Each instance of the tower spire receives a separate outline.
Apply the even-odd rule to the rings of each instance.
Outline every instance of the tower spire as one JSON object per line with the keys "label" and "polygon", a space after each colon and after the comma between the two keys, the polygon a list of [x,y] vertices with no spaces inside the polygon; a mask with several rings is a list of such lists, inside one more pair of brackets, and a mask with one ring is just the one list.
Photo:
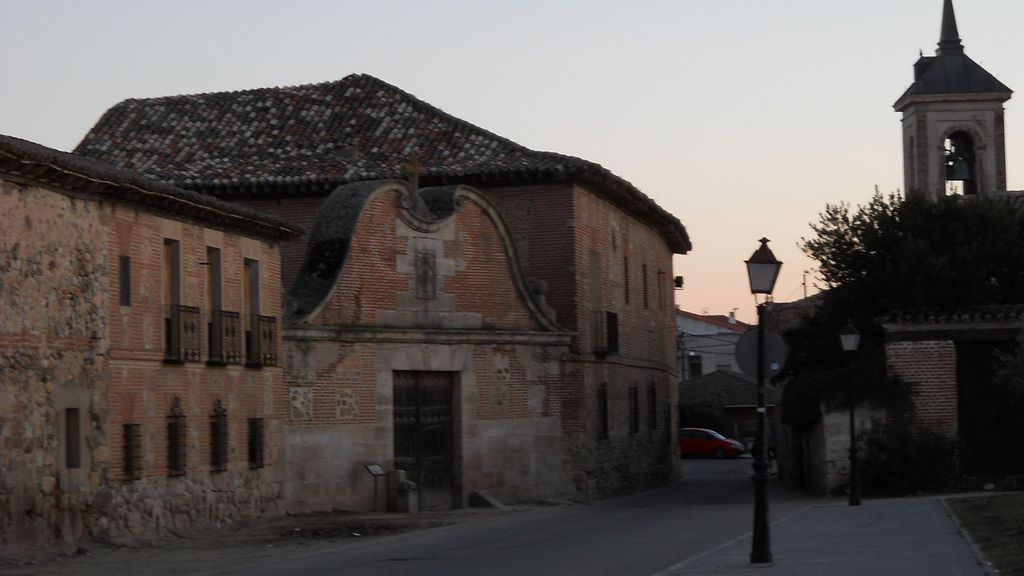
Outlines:
{"label": "tower spire", "polygon": [[944,0],[941,35],[938,45],[938,52],[940,54],[945,51],[963,51],[963,46],[959,35],[953,7],[952,0]]}

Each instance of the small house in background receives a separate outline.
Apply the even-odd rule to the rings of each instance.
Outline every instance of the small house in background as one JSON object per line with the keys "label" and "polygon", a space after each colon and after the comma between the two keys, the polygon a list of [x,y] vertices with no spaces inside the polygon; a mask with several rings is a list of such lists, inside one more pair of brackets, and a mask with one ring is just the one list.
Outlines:
{"label": "small house in background", "polygon": [[679,355],[678,370],[681,382],[691,381],[719,370],[740,371],[735,359],[735,347],[740,337],[751,326],[737,320],[733,311],[728,315],[710,315],[693,313],[677,308],[675,313]]}
{"label": "small house in background", "polygon": [[87,538],[123,542],[202,525],[279,512],[283,473],[285,407],[281,345],[280,242],[300,235],[301,229],[276,219],[106,165],[8,136],[0,136],[0,311],[0,546],[71,545]]}
{"label": "small house in background", "polygon": [[[688,382],[681,391],[681,427],[695,427],[712,429],[730,438],[740,441],[749,452],[755,442],[757,433],[757,404],[755,379],[733,370],[718,370]],[[765,405],[767,413],[769,448],[774,451],[774,439],[778,437],[781,394],[775,386],[770,384],[765,387]]]}

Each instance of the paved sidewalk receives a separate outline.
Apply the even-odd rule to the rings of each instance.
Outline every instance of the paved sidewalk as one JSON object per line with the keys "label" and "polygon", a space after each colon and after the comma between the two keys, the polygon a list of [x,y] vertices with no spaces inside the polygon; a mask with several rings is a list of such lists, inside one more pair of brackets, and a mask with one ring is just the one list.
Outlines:
{"label": "paved sidewalk", "polygon": [[866,500],[860,507],[849,507],[845,501],[830,501],[808,507],[786,518],[772,518],[770,533],[773,564],[750,564],[751,538],[749,534],[668,568],[654,576],[730,576],[734,575],[839,576],[899,576],[916,575],[939,576],[967,576],[997,574],[984,564],[975,548],[961,533],[956,521],[948,514],[941,500],[936,497]]}

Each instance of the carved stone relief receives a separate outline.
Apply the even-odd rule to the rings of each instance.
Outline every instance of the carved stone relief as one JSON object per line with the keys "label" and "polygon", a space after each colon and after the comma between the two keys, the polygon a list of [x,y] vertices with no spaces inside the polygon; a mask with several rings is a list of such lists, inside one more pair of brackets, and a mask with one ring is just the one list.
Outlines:
{"label": "carved stone relief", "polygon": [[300,387],[290,387],[289,394],[291,408],[290,412],[292,421],[311,421],[313,418],[313,407],[312,388]]}

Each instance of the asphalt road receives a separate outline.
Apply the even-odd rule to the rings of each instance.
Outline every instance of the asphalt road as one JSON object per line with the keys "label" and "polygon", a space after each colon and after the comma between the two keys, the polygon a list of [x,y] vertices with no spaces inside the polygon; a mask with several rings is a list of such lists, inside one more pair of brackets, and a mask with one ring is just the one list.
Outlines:
{"label": "asphalt road", "polygon": [[[406,576],[436,574],[451,576],[484,574],[518,576],[546,574],[573,575],[653,575],[680,562],[744,535],[752,524],[752,492],[750,461],[687,460],[682,461],[684,482],[668,488],[586,505],[550,508],[364,542],[357,546],[330,547],[307,552],[297,557],[285,557],[232,568],[220,574],[286,575],[329,574]],[[775,505],[784,514],[798,503],[789,497]]]}
{"label": "asphalt road", "polygon": [[[681,461],[683,481],[669,487],[585,505],[542,507],[482,517],[455,525],[369,538],[324,539],[299,546],[277,546],[263,542],[221,549],[214,547],[124,550],[62,561],[58,565],[16,568],[9,574],[44,575],[49,567],[67,575],[127,573],[140,574],[307,575],[334,574],[378,576],[447,575],[626,575],[653,576],[712,551],[749,533],[752,523],[753,501],[750,460],[686,460]],[[809,501],[774,485],[770,491],[771,520],[779,520],[807,505]]]}

